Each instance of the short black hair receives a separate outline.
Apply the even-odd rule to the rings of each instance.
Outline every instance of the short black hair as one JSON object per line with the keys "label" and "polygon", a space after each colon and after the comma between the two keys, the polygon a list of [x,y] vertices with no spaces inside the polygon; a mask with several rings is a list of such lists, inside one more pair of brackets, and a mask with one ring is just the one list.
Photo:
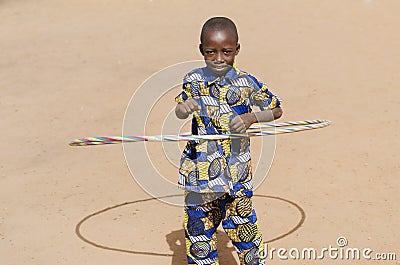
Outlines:
{"label": "short black hair", "polygon": [[235,38],[236,42],[238,42],[238,35],[236,26],[234,22],[230,19],[226,17],[215,17],[208,19],[204,24],[201,31],[200,40],[202,43],[206,32],[213,30],[213,31],[218,30],[226,30],[231,31]]}

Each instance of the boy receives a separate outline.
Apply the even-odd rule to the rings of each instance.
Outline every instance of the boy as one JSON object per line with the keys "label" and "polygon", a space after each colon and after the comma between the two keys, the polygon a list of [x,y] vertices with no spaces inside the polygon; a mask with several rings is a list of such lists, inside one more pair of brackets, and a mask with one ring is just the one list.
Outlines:
{"label": "boy", "polygon": [[[239,256],[240,264],[264,264],[264,247],[255,211],[252,205],[252,180],[250,153],[250,138],[245,137],[233,139],[200,141],[189,141],[182,155],[179,173],[179,185],[185,188],[185,214],[184,223],[188,264],[219,264],[216,242],[216,230],[220,223],[232,242]],[[206,63],[206,67],[193,70],[184,77],[183,90],[176,98],[177,105],[175,111],[177,118],[185,119],[193,113],[192,126],[192,133],[200,135],[214,134],[243,133],[255,122],[269,122],[282,116],[279,99],[267,89],[266,85],[260,82],[254,77],[238,69],[234,63],[235,57],[239,52],[240,48],[236,26],[230,19],[223,17],[215,17],[208,20],[203,26],[200,37],[201,43],[199,47]],[[251,106],[258,106],[262,111],[252,112]]]}

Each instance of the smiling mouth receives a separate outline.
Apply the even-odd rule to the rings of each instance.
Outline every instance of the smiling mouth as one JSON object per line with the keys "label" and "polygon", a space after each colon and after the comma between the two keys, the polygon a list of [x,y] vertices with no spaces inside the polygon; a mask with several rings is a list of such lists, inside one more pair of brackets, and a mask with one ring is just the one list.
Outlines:
{"label": "smiling mouth", "polygon": [[231,66],[225,63],[220,63],[212,61],[207,61],[206,63],[209,68],[215,73],[219,75],[224,74],[228,71]]}
{"label": "smiling mouth", "polygon": [[226,64],[213,64],[209,65],[214,69],[220,71],[227,69],[228,65]]}

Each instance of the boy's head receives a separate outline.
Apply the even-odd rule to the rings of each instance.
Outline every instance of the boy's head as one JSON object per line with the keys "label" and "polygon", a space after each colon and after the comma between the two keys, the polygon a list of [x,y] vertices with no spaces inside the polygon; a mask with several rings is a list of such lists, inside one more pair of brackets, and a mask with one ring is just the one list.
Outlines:
{"label": "boy's head", "polygon": [[232,20],[225,17],[213,17],[205,22],[202,28],[200,39],[201,42],[199,46],[201,54],[202,54],[207,65],[216,75],[224,75],[233,65],[235,57],[239,52],[240,48],[238,41],[238,35],[236,27]]}

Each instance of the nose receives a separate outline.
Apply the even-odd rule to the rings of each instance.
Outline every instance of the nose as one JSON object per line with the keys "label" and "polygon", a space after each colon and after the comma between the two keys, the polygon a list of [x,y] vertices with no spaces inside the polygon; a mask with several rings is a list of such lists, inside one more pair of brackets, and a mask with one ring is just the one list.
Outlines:
{"label": "nose", "polygon": [[222,52],[218,52],[216,57],[216,61],[222,63],[224,62],[223,53]]}

